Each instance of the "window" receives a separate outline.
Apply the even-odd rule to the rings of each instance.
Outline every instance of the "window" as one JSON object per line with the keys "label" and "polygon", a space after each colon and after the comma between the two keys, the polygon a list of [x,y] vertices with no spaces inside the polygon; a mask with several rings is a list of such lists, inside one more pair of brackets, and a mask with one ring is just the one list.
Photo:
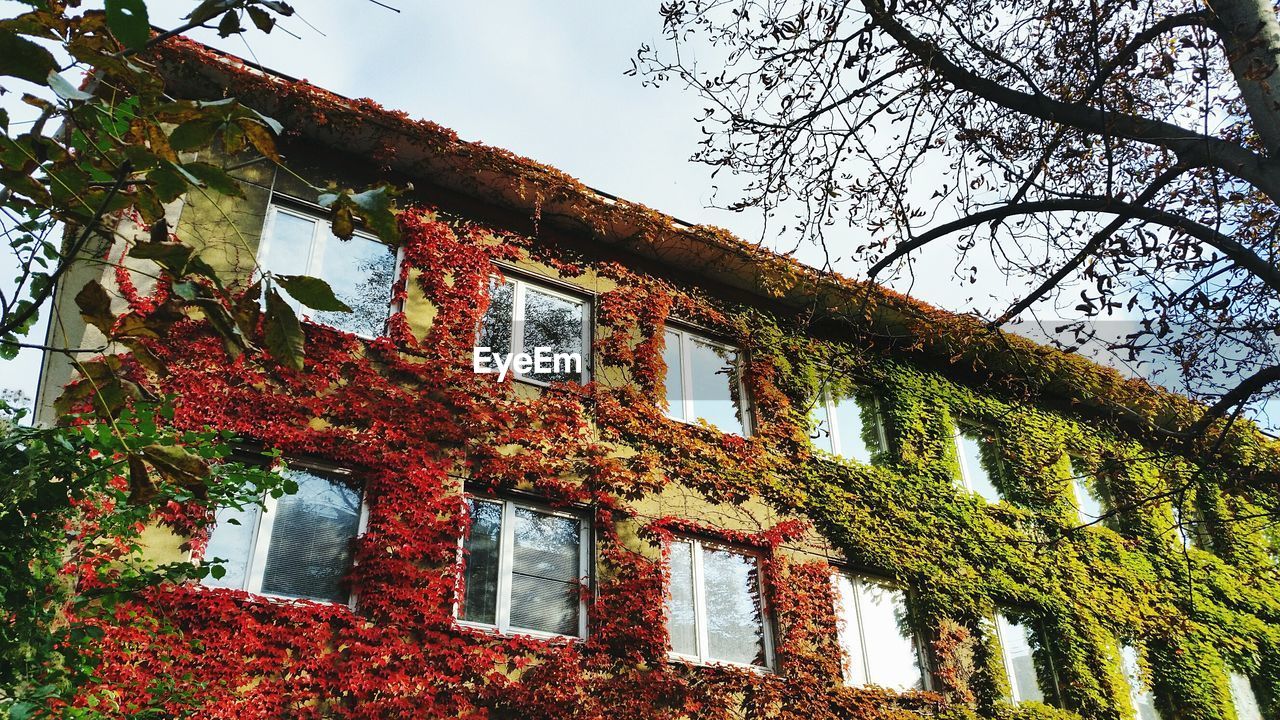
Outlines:
{"label": "window", "polygon": [[703,419],[723,432],[745,435],[747,430],[746,409],[746,394],[741,382],[740,371],[740,352],[736,349],[683,329],[667,327],[665,331],[665,345],[663,357],[667,367],[665,382],[669,416],[677,420],[693,423]]}
{"label": "window", "polygon": [[959,479],[966,489],[977,494],[989,502],[993,503],[1001,501],[1000,493],[993,480],[998,462],[995,457],[997,450],[995,441],[989,429],[982,426],[961,421],[956,425],[954,439],[960,475]]}
{"label": "window", "polygon": [[1127,682],[1131,704],[1135,711],[1135,720],[1161,720],[1161,716],[1155,707],[1154,696],[1143,679],[1137,650],[1132,645],[1120,645],[1120,657],[1123,671]]}
{"label": "window", "polygon": [[586,637],[586,615],[581,594],[582,585],[589,581],[589,526],[586,520],[573,514],[543,509],[516,502],[473,498],[468,500],[472,526],[463,546],[464,593],[458,608],[459,619],[465,622],[493,627],[500,631],[565,636]]}
{"label": "window", "polygon": [[205,559],[221,559],[226,572],[221,578],[207,577],[203,582],[207,585],[240,589],[265,595],[343,603],[349,602],[349,594],[342,581],[350,566],[352,540],[357,536],[361,520],[361,495],[336,478],[297,467],[290,467],[281,471],[299,486],[296,493],[278,498],[266,497],[264,507],[222,508],[216,512],[214,528],[204,554]]}
{"label": "window", "polygon": [[1245,675],[1235,672],[1229,672],[1229,684],[1233,704],[1236,714],[1237,720],[1264,720],[1258,700],[1254,692],[1250,678]]}
{"label": "window", "polygon": [[1102,479],[1086,461],[1076,456],[1069,456],[1072,475],[1072,503],[1076,510],[1079,523],[1083,525],[1098,524],[1115,529],[1114,518],[1107,515],[1111,508],[1110,500],[1106,493]]}
{"label": "window", "polygon": [[876,579],[840,572],[833,576],[840,645],[845,651],[844,675],[845,683],[856,686],[873,684],[901,691],[926,689],[926,679],[920,646],[914,632],[907,625],[906,597],[903,591]]}
{"label": "window", "polygon": [[[864,463],[870,463],[874,453],[883,450],[886,445],[883,429],[874,398],[864,403],[851,394],[841,397],[824,390],[816,401],[811,413],[811,420],[814,430],[811,436],[814,447],[842,457]],[[873,441],[869,443],[866,438],[865,429],[868,423],[872,424]]]}
{"label": "window", "polygon": [[326,280],[339,300],[351,308],[353,312],[314,311],[293,305],[312,320],[351,333],[366,337],[375,337],[383,333],[389,313],[396,261],[395,249],[369,235],[357,232],[350,240],[341,240],[334,235],[328,221],[273,205],[269,211],[267,225],[257,255],[260,268],[281,275],[306,275]]}
{"label": "window", "polygon": [[495,355],[526,354],[532,356],[542,347],[553,361],[556,355],[578,357],[577,364],[548,362],[550,369],[543,372],[512,373],[519,379],[539,383],[558,381],[573,381],[586,382],[589,378],[587,359],[589,355],[589,310],[587,301],[520,278],[509,277],[505,279],[492,278],[490,283],[489,306],[482,321],[477,340],[477,347],[488,347]]}
{"label": "window", "polygon": [[1035,663],[1035,645],[1043,644],[1038,629],[1032,623],[1015,621],[1000,613],[996,618],[995,627],[1010,688],[1009,700],[1016,704],[1033,701],[1046,702],[1045,689],[1057,684],[1051,661],[1048,668],[1050,685],[1044,685]]}
{"label": "window", "polygon": [[667,602],[667,623],[673,655],[700,662],[721,662],[772,668],[772,640],[767,622],[757,557],[693,539],[684,539],[670,543],[670,592]]}

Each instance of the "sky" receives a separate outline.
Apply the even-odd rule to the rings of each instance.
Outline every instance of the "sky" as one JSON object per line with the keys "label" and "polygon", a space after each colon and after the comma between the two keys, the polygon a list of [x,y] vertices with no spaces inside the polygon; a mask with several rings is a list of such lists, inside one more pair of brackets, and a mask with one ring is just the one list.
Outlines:
{"label": "sky", "polygon": [[[732,200],[733,178],[712,178],[712,168],[689,161],[702,134],[696,119],[702,108],[697,96],[673,83],[655,89],[625,74],[641,45],[663,45],[658,3],[645,0],[566,0],[554,3],[519,0],[444,2],[437,0],[384,0],[400,9],[396,13],[368,0],[295,1],[300,16],[287,19],[269,36],[255,31],[221,40],[213,31],[192,31],[191,37],[351,98],[370,97],[385,106],[453,128],[463,139],[484,142],[557,167],[594,188],[652,207],[690,223],[718,225],[769,247],[792,248],[787,238],[761,237],[762,220],[758,213],[736,213],[712,207],[719,186],[722,204]],[[919,264],[912,294],[950,310],[968,310],[970,297],[1010,296],[999,273],[986,273],[978,287],[959,285],[951,276],[953,261],[949,254]],[[24,352],[17,362],[0,364],[0,388],[18,388],[33,396],[40,359],[37,352]],[[148,4],[153,24],[173,28],[195,4],[194,0],[151,0]],[[817,263],[823,258],[816,247],[800,247],[796,257]],[[859,268],[835,258],[834,269],[856,277]],[[0,2],[0,9],[9,12],[14,2]],[[854,238],[860,231],[851,228],[841,231]]]}

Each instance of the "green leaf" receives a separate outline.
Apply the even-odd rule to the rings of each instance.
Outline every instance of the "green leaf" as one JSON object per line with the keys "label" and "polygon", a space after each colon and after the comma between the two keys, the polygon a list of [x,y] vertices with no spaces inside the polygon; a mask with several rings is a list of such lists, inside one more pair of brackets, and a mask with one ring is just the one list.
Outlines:
{"label": "green leaf", "polygon": [[49,87],[60,97],[65,100],[72,101],[85,101],[93,98],[92,94],[81,91],[64,78],[54,70],[50,70],[46,77],[46,81]]}
{"label": "green leaf", "polygon": [[292,307],[283,299],[275,288],[270,288],[267,293],[265,328],[265,343],[270,354],[280,363],[295,370],[302,371],[304,362],[304,337],[301,325]]}
{"label": "green leaf", "polygon": [[203,479],[209,477],[210,469],[206,461],[181,446],[153,444],[142,448],[141,454],[159,473],[182,485],[200,484]]}
{"label": "green leaf", "polygon": [[350,196],[351,202],[356,208],[356,214],[382,239],[389,242],[397,240],[399,236],[396,218],[392,210],[392,199],[394,195],[394,191],[391,187],[385,185]]}
{"label": "green leaf", "polygon": [[288,294],[300,303],[314,310],[352,312],[351,308],[336,297],[328,283],[320,278],[300,275],[279,275],[274,277]]}
{"label": "green leaf", "polygon": [[105,0],[106,17],[108,26],[114,36],[126,47],[135,50],[143,48],[150,38],[150,27],[147,8],[144,0]]}
{"label": "green leaf", "polygon": [[209,163],[199,162],[192,162],[181,165],[182,170],[197,179],[198,183],[224,195],[235,197],[243,197],[243,192],[238,182],[222,169]]}
{"label": "green leaf", "polygon": [[24,79],[36,84],[43,84],[58,65],[52,54],[38,44],[7,29],[0,29],[0,75],[7,75]]}
{"label": "green leaf", "polygon": [[183,173],[179,172],[173,164],[167,162],[147,173],[147,179],[154,183],[153,188],[158,198],[163,202],[170,202],[183,194],[187,188],[187,182]]}
{"label": "green leaf", "polygon": [[224,124],[224,119],[216,116],[206,116],[182,123],[169,134],[169,145],[174,150],[181,151],[198,149],[207,147],[211,142],[218,129]]}
{"label": "green leaf", "polygon": [[225,566],[218,564],[210,566],[210,575],[215,579],[220,579],[225,576],[226,572]]}

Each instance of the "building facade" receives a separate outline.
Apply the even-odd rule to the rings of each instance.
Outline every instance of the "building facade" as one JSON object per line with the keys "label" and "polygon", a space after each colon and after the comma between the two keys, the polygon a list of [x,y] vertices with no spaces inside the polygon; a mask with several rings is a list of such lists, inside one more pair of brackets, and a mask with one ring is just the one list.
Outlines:
{"label": "building facade", "polygon": [[[297,491],[256,507],[219,509],[208,536],[182,539],[160,525],[149,534],[156,557],[219,558],[226,572],[201,584],[164,588],[124,613],[103,639],[103,681],[127,716],[147,706],[211,717],[667,718],[1280,718],[1280,548],[1270,522],[1277,498],[1233,477],[1280,466],[1274,444],[1250,430],[1232,437],[1229,465],[1207,466],[1157,445],[1116,408],[1187,413],[1190,404],[1021,339],[978,334],[965,320],[871,287],[819,275],[709,228],[694,227],[593,190],[522,157],[458,139],[445,129],[271,74],[194,44],[174,42],[160,54],[174,93],[198,99],[232,95],[284,122],[292,176],[260,163],[237,168],[243,198],[187,197],[170,208],[172,226],[232,283],[248,287],[262,271],[323,277],[355,312],[311,316],[303,371],[255,366],[231,357],[195,318],[158,350],[170,371],[160,389],[177,395],[175,424],[231,431],[251,449],[276,448]],[[326,183],[356,187],[372,178],[414,185],[395,247],[363,232],[337,240],[316,201]],[[123,303],[142,311],[164,288],[143,260],[104,278]],[[500,358],[529,354],[502,372],[478,372],[478,347]],[[93,329],[66,325],[54,341],[91,346]],[[42,395],[71,379],[70,369],[49,360]],[[67,318],[77,282],[102,271],[81,267],[59,295]]]}

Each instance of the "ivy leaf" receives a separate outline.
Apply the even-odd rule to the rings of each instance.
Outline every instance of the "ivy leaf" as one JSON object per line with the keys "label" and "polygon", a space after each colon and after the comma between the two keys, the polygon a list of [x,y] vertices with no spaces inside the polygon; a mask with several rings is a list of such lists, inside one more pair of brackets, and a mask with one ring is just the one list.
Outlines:
{"label": "ivy leaf", "polygon": [[303,370],[304,354],[304,337],[301,325],[292,307],[283,299],[275,288],[269,288],[267,293],[265,327],[265,343],[269,352],[277,361],[286,366],[299,371]]}
{"label": "ivy leaf", "polygon": [[135,50],[143,48],[150,38],[150,27],[147,8],[144,0],[105,0],[106,17],[108,26],[114,36],[128,48]]}
{"label": "ivy leaf", "polygon": [[331,311],[352,312],[351,308],[336,297],[328,283],[322,279],[303,275],[280,275],[274,277],[289,295],[307,307],[318,311]]}
{"label": "ivy leaf", "polygon": [[73,85],[54,70],[50,70],[46,77],[46,81],[49,87],[61,98],[68,101],[86,101],[92,99],[94,95],[82,91]]}
{"label": "ivy leaf", "polygon": [[6,75],[20,78],[41,85],[55,69],[57,65],[52,54],[38,44],[7,29],[0,29],[0,75]]}

